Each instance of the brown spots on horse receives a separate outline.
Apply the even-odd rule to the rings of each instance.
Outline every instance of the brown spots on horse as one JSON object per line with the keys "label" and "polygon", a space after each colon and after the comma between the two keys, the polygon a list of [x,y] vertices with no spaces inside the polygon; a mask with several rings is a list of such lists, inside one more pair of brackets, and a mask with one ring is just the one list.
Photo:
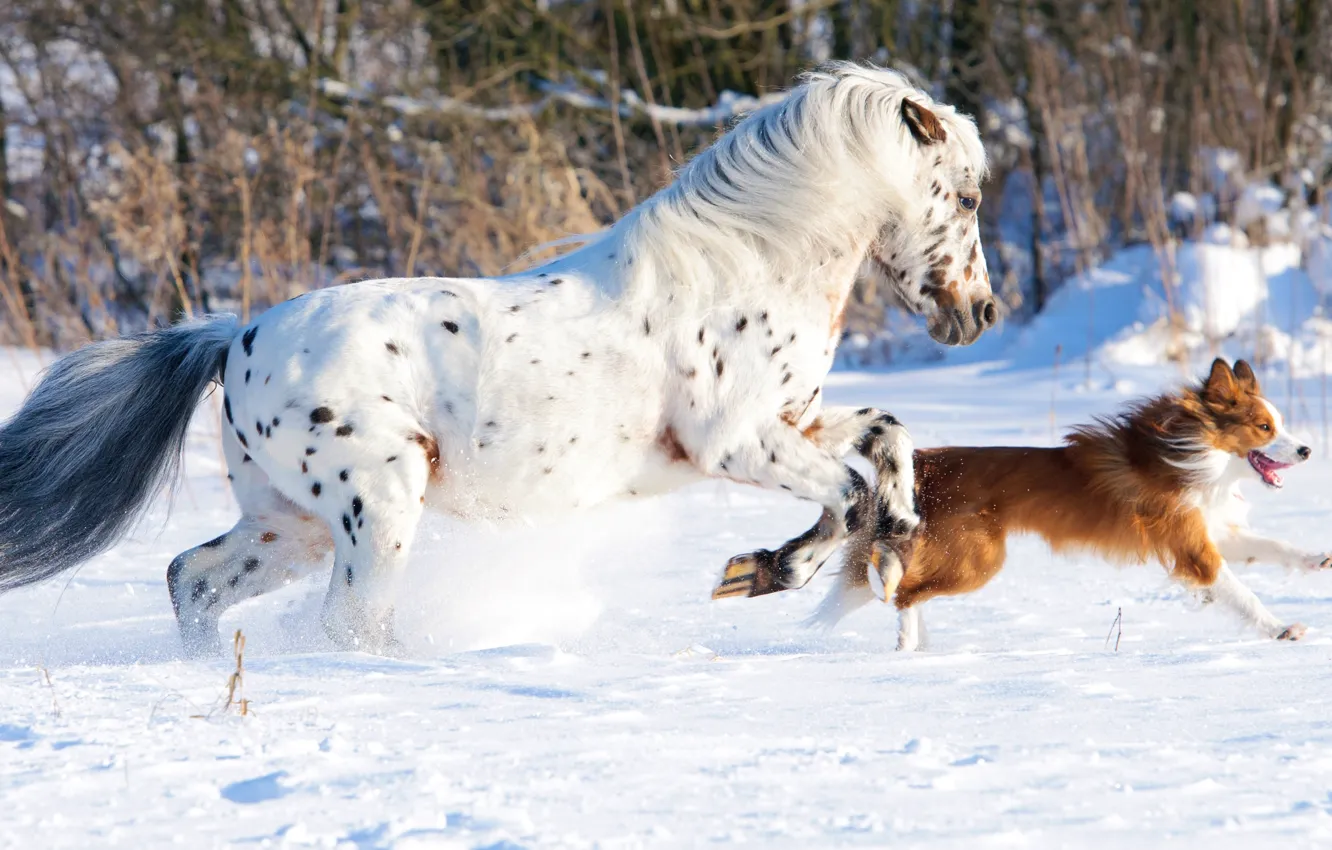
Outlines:
{"label": "brown spots on horse", "polygon": [[457,334],[459,331],[459,326],[455,321],[446,320],[441,322],[441,326],[451,334]]}
{"label": "brown spots on horse", "polygon": [[399,346],[395,343],[390,341],[385,343],[386,349],[392,354],[396,355],[401,353]]}
{"label": "brown spots on horse", "polygon": [[333,412],[328,406],[321,406],[311,411],[310,419],[313,424],[324,424],[330,422],[335,418]]}
{"label": "brown spots on horse", "polygon": [[253,344],[258,332],[258,328],[256,325],[243,333],[242,338],[242,344],[245,354],[248,356],[252,355]]}
{"label": "brown spots on horse", "polygon": [[[419,432],[412,435],[410,439],[421,447],[430,466],[432,476],[440,472],[440,453],[438,442],[431,436]],[[479,447],[485,446],[482,442]]]}
{"label": "brown spots on horse", "polygon": [[956,281],[948,281],[932,289],[930,293],[931,298],[939,310],[945,313],[950,313],[954,310],[960,309],[962,302],[960,291],[960,283]]}
{"label": "brown spots on horse", "polygon": [[666,457],[673,462],[693,463],[692,459],[680,441],[674,427],[668,424],[658,437],[656,443]]}
{"label": "brown spots on horse", "polygon": [[275,541],[280,537],[277,533],[270,531],[265,531],[259,536],[259,541],[264,544],[268,544]]}
{"label": "brown spots on horse", "polygon": [[743,332],[748,324],[748,318],[744,316],[741,316],[735,325],[736,332]]}
{"label": "brown spots on horse", "polygon": [[335,432],[336,436],[341,437],[345,437],[351,435],[354,431],[352,424],[343,424],[336,429]]}
{"label": "brown spots on horse", "polygon": [[311,488],[311,492],[314,497],[319,497],[322,491],[322,485],[318,482],[314,482]]}

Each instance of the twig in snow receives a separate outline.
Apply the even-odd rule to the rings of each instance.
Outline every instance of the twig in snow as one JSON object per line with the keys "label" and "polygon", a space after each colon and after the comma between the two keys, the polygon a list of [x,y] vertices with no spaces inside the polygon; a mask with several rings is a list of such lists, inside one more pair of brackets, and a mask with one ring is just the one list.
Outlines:
{"label": "twig in snow", "polygon": [[241,716],[248,715],[250,701],[241,696],[243,685],[243,654],[245,643],[245,638],[241,630],[237,628],[233,640],[233,648],[236,666],[234,672],[229,676],[227,686],[228,690],[226,703],[223,709],[225,711],[236,705]]}
{"label": "twig in snow", "polygon": [[38,668],[42,674],[45,685],[50,690],[52,703],[52,713],[58,720],[62,715],[55,690],[47,667],[42,666]]}
{"label": "twig in snow", "polygon": [[1105,641],[1105,647],[1109,649],[1110,637],[1114,635],[1114,651],[1117,652],[1122,634],[1122,606],[1117,611],[1116,617],[1112,623],[1109,632]]}

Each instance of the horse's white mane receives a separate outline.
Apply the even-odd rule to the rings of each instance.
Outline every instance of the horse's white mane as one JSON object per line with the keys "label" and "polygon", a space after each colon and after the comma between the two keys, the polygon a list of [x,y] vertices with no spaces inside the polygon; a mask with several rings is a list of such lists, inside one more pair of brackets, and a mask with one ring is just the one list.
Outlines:
{"label": "horse's white mane", "polygon": [[[718,283],[740,284],[766,275],[770,284],[810,271],[847,250],[864,250],[869,239],[895,214],[908,218],[919,200],[915,181],[922,157],[936,157],[938,148],[919,145],[902,119],[902,100],[908,98],[933,112],[948,132],[948,143],[981,178],[986,170],[986,154],[972,120],[929,97],[896,71],[839,62],[809,73],[785,100],[753,112],[679,171],[678,178],[579,249],[547,264],[572,269],[595,264],[613,295],[654,300],[665,291],[682,298],[711,299]],[[606,275],[608,259],[620,272]]]}

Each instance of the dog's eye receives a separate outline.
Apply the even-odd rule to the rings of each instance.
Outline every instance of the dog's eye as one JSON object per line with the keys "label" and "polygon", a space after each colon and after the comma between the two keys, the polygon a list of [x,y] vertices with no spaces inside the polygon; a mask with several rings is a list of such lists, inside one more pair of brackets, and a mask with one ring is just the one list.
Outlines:
{"label": "dog's eye", "polygon": [[979,202],[977,198],[972,196],[959,195],[959,203],[964,210],[973,211],[977,208]]}
{"label": "dog's eye", "polygon": [[1266,431],[1271,431],[1271,426],[1265,422],[1260,425],[1261,430]]}

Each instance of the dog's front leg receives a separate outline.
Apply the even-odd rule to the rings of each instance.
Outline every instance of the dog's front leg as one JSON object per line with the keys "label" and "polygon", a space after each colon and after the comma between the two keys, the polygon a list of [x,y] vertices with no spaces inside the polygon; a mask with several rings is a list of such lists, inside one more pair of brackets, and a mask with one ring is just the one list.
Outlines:
{"label": "dog's front leg", "polygon": [[1285,624],[1274,616],[1248,587],[1242,583],[1226,565],[1222,563],[1213,583],[1206,589],[1211,599],[1226,606],[1241,617],[1244,621],[1270,637],[1281,640],[1298,640],[1306,633],[1306,627],[1300,623]]}
{"label": "dog's front leg", "polygon": [[1217,541],[1218,549],[1229,562],[1261,562],[1277,564],[1289,569],[1315,571],[1332,567],[1332,555],[1307,552],[1282,541],[1253,534],[1244,529],[1231,529],[1228,534]]}

